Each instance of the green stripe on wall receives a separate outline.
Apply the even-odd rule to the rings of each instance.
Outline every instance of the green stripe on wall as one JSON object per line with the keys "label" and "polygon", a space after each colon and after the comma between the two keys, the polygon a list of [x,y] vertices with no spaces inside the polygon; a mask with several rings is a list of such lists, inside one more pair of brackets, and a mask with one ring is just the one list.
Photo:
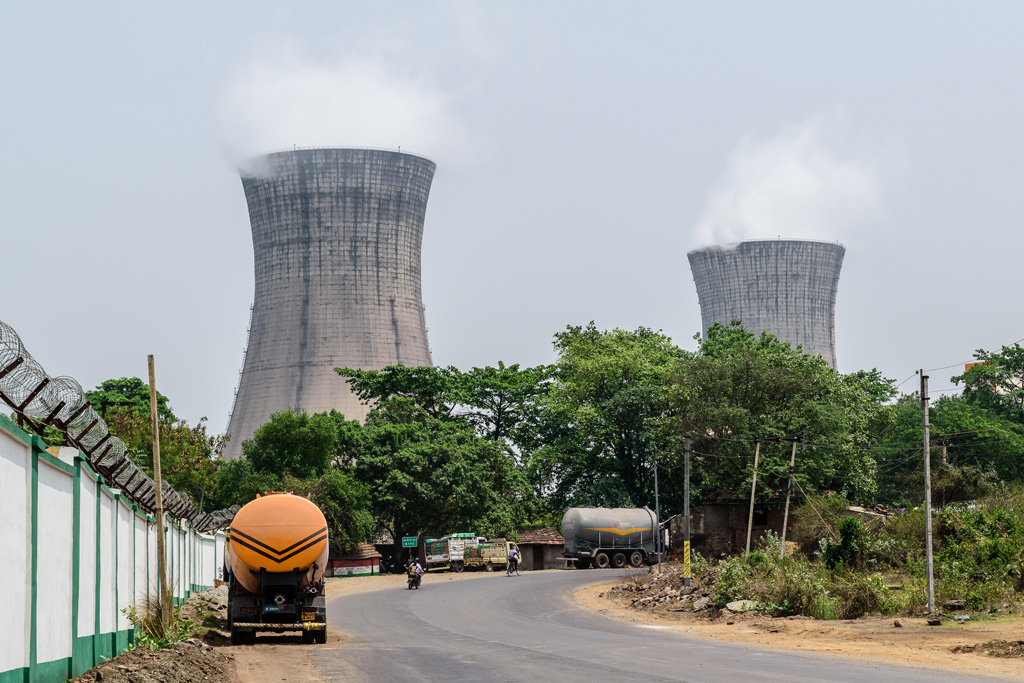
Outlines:
{"label": "green stripe on wall", "polygon": [[20,668],[4,672],[0,672],[0,683],[24,683],[28,680],[29,670],[28,668]]}
{"label": "green stripe on wall", "polygon": [[32,454],[31,492],[32,497],[31,508],[31,522],[32,526],[31,535],[31,579],[30,583],[31,599],[31,606],[29,652],[29,665],[30,671],[35,671],[37,662],[37,629],[38,577],[39,573],[38,560],[38,525],[39,513],[38,498],[39,492],[38,453],[33,447]]}
{"label": "green stripe on wall", "polygon": [[80,539],[81,527],[80,513],[82,480],[81,475],[80,458],[75,457],[76,465],[73,483],[73,523],[72,540],[73,544],[72,553],[72,603],[71,608],[72,630],[72,653],[70,671],[70,677],[79,676],[90,667],[82,668],[81,652],[77,649],[78,635],[78,624],[80,605],[80,565],[82,548]]}

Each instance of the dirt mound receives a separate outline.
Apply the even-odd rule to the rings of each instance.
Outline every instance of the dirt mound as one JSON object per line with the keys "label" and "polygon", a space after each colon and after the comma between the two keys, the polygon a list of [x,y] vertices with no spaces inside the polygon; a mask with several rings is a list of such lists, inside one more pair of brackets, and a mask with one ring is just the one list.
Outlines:
{"label": "dirt mound", "polygon": [[205,638],[207,629],[226,629],[227,621],[227,612],[228,590],[225,584],[190,596],[180,611],[180,618],[188,620],[192,623],[195,634],[206,639],[209,644],[217,644]]}
{"label": "dirt mound", "polygon": [[199,640],[191,639],[157,651],[139,648],[120,655],[92,669],[79,678],[73,679],[72,683],[162,683],[202,681],[212,683],[231,683],[233,679],[233,655],[220,652]]}
{"label": "dirt mound", "polygon": [[952,652],[957,654],[966,653],[974,653],[981,654],[993,657],[1008,658],[1024,658],[1024,640],[1011,641],[1001,640],[994,640],[974,645],[964,645],[951,648]]}
{"label": "dirt mound", "polygon": [[714,590],[713,576],[709,573],[692,577],[690,586],[686,587],[681,565],[664,564],[660,575],[654,567],[646,574],[631,576],[613,587],[608,593],[609,597],[629,600],[631,609],[646,612],[693,612],[700,613],[710,618],[718,615],[720,606],[713,602]]}

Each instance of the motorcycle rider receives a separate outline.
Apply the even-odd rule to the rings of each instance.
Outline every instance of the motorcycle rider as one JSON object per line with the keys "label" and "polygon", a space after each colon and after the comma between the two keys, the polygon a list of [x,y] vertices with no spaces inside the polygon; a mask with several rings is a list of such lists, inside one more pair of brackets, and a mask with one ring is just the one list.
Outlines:
{"label": "motorcycle rider", "polygon": [[416,586],[420,584],[423,571],[421,566],[415,558],[412,558],[408,567],[408,575],[411,577],[415,577]]}

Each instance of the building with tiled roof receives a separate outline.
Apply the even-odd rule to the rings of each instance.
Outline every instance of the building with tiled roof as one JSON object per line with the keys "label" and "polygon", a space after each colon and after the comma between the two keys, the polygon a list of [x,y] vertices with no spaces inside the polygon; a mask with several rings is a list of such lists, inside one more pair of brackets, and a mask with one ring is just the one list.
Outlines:
{"label": "building with tiled roof", "polygon": [[541,529],[518,532],[519,539],[518,543],[522,556],[520,568],[524,570],[534,570],[560,568],[564,567],[564,561],[558,559],[564,554],[564,537],[555,530],[546,527]]}

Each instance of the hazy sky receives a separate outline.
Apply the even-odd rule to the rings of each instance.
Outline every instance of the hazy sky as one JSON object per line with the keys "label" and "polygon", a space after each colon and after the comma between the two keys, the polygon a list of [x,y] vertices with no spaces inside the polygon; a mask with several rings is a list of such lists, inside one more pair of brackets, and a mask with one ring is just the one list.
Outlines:
{"label": "hazy sky", "polygon": [[[73,375],[88,389],[110,377],[146,375],[146,354],[156,354],[159,387],[180,416],[224,430],[242,358],[253,287],[253,257],[246,205],[235,165],[247,156],[294,145],[399,147],[431,157],[438,164],[427,212],[423,249],[423,296],[435,364],[464,368],[501,362],[531,365],[553,361],[552,335],[570,324],[659,329],[692,350],[702,323],[686,252],[699,246],[761,235],[839,240],[847,249],[836,305],[839,370],[877,368],[895,380],[1024,338],[1020,299],[1024,171],[1024,4],[1017,2],[701,3],[523,2],[249,2],[0,3],[0,292],[0,320],[12,325],[48,373]],[[952,369],[931,373],[933,390],[948,389]]]}

